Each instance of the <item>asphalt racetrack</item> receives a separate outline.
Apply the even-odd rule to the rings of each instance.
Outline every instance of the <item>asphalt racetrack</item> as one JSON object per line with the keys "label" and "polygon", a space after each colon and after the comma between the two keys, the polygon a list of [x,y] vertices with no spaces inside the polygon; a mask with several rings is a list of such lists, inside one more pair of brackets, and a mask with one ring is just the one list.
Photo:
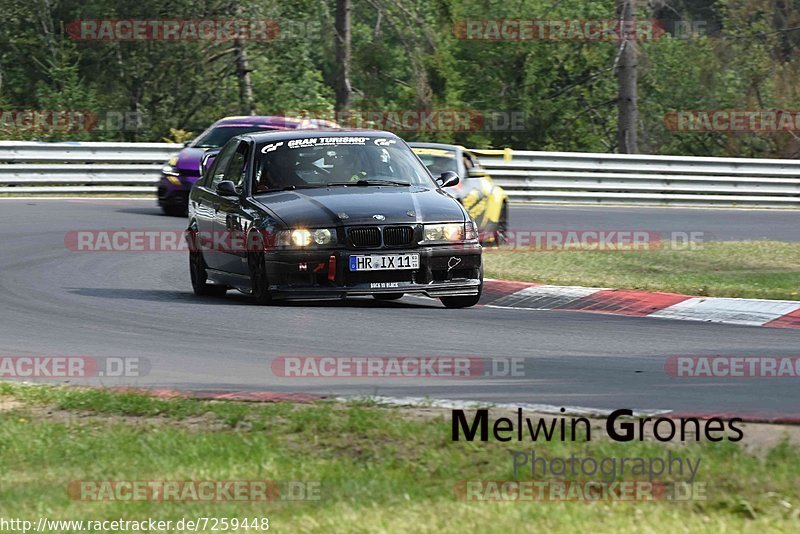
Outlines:
{"label": "asphalt racetrack", "polygon": [[[88,199],[84,200],[0,200],[0,356],[73,355],[146,358],[151,368],[146,376],[125,379],[93,378],[86,383],[185,389],[293,392],[340,395],[385,395],[615,409],[621,408],[795,416],[800,412],[800,392],[796,378],[733,379],[675,378],[664,373],[664,362],[671,355],[800,356],[800,331],[580,313],[502,309],[481,306],[462,310],[446,310],[436,301],[412,296],[390,303],[359,297],[341,302],[297,303],[257,306],[247,296],[231,291],[226,298],[197,298],[191,292],[186,253],[72,252],[63,243],[67,231],[91,229],[184,229],[186,220],[161,215],[154,201]],[[511,212],[513,227],[525,229],[592,229],[704,230],[724,239],[798,239],[800,212],[780,211],[684,210],[648,208],[514,207]],[[363,378],[295,379],[275,376],[269,364],[275,357],[288,356],[468,356],[525,359],[525,377],[505,378],[431,379]]]}
{"label": "asphalt racetrack", "polygon": [[560,206],[547,206],[541,205],[534,207],[517,205],[510,208],[510,226],[518,231],[545,230],[551,231],[580,230],[609,231],[644,231],[657,232],[665,236],[673,232],[684,234],[696,234],[705,241],[761,240],[766,239],[791,242],[800,241],[800,212],[788,210],[749,210],[685,208],[628,207]]}

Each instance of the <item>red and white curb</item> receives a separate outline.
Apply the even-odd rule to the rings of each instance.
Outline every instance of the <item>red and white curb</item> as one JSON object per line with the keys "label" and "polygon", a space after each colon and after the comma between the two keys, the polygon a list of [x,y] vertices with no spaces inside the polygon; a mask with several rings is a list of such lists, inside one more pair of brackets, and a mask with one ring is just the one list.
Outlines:
{"label": "red and white curb", "polygon": [[538,310],[562,310],[720,323],[785,328],[800,328],[800,301],[703,297],[670,293],[574,286],[558,286],[496,280],[485,280],[482,304],[492,307]]}

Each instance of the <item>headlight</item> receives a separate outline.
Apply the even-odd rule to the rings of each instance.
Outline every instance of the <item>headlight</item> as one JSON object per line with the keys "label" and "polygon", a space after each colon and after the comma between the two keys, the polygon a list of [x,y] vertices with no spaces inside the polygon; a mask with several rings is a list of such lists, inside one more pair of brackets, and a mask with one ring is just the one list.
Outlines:
{"label": "headlight", "polygon": [[292,244],[296,246],[303,247],[307,246],[311,244],[311,234],[308,230],[302,229],[296,229],[291,232],[291,240]]}
{"label": "headlight", "polygon": [[297,247],[301,248],[313,245],[327,245],[331,243],[335,240],[335,230],[329,229],[317,229],[311,230],[299,228],[301,229],[286,230],[278,232],[276,238],[276,245],[286,247]]}
{"label": "headlight", "polygon": [[332,239],[332,234],[330,230],[326,229],[318,229],[313,232],[313,239],[315,243],[321,245],[325,245],[330,243]]}
{"label": "headlight", "polygon": [[181,182],[179,178],[180,174],[176,166],[178,158],[173,156],[167,163],[166,165],[162,167],[161,171],[167,178],[170,182],[176,185],[181,185]]}
{"label": "headlight", "polygon": [[178,157],[173,155],[168,161],[164,167],[162,167],[162,173],[167,174],[173,174],[178,175],[178,170],[176,166],[178,161]]}
{"label": "headlight", "polygon": [[424,225],[424,241],[463,241],[465,236],[465,225],[462,223],[450,223],[446,224]]}

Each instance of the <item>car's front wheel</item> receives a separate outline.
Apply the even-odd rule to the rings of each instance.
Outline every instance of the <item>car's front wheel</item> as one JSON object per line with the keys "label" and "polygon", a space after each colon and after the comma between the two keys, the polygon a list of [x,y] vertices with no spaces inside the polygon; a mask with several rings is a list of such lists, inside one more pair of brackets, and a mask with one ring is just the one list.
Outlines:
{"label": "car's front wheel", "polygon": [[191,251],[189,255],[191,282],[195,295],[202,296],[221,296],[226,294],[228,288],[225,286],[209,284],[206,269],[206,265],[201,251]]}
{"label": "car's front wheel", "polygon": [[480,276],[480,284],[478,287],[478,291],[476,295],[464,296],[441,297],[440,299],[443,305],[447,308],[464,308],[473,306],[479,303],[482,294],[483,284],[483,278],[482,269],[481,267]]}
{"label": "car's front wheel", "polygon": [[476,305],[479,301],[481,296],[479,292],[479,294],[472,296],[445,297],[441,297],[441,301],[446,308],[463,308],[470,307]]}

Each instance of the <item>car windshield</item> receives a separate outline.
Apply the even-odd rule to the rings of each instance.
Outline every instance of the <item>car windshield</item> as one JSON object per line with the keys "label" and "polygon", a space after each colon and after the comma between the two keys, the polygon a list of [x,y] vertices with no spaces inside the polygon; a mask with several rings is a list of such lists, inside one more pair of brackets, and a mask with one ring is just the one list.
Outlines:
{"label": "car windshield", "polygon": [[425,169],[401,141],[388,138],[348,136],[344,137],[320,137],[288,140],[262,144],[257,147],[257,161],[253,189],[255,193],[292,188],[320,187],[346,185],[379,185],[402,186],[413,185],[434,188],[435,184]]}
{"label": "car windshield", "polygon": [[217,148],[222,146],[235,136],[254,132],[263,131],[275,130],[276,128],[270,125],[260,125],[254,124],[252,125],[222,126],[215,127],[197,139],[191,146],[195,148]]}
{"label": "car windshield", "polygon": [[442,173],[450,171],[458,173],[458,168],[455,151],[442,149],[416,148],[413,149],[434,177],[439,177]]}

